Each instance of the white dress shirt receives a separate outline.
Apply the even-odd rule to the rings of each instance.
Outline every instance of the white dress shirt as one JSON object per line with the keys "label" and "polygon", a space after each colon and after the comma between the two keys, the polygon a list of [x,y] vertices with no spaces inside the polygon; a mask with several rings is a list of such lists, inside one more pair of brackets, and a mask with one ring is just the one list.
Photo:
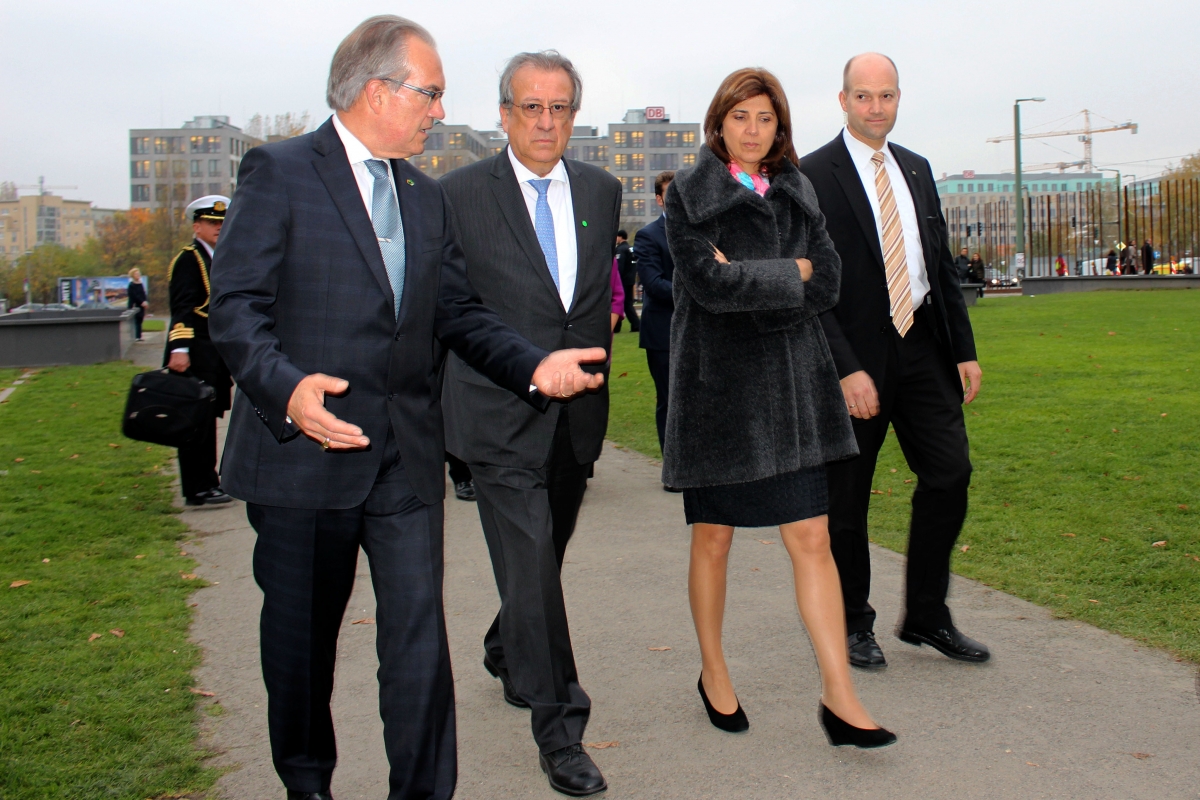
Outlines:
{"label": "white dress shirt", "polygon": [[[906,259],[910,282],[911,299],[914,310],[920,306],[929,291],[929,287],[917,213],[903,170],[886,144],[882,150],[884,156],[884,166],[888,175],[902,227]],[[881,252],[883,248],[883,227],[875,179],[876,169],[871,159],[876,151],[870,146],[854,137],[848,130],[843,128],[843,139],[857,170],[874,216]]]}
{"label": "white dress shirt", "polygon": [[346,127],[335,112],[332,118],[334,126],[343,144],[368,215],[371,218],[375,179],[364,163],[369,160],[381,160],[386,165],[393,194],[396,195],[395,177],[392,173],[390,159],[377,159],[361,141]]}
{"label": "white dress shirt", "polygon": [[[578,270],[578,254],[573,206],[568,176],[561,158],[551,171],[545,177],[551,180],[547,193],[547,200],[553,218],[558,265],[560,300],[564,309],[569,311],[573,300]],[[527,181],[538,180],[539,176],[520,163],[509,146],[507,153],[514,170],[524,198],[529,216],[536,229],[536,210],[538,191]]]}

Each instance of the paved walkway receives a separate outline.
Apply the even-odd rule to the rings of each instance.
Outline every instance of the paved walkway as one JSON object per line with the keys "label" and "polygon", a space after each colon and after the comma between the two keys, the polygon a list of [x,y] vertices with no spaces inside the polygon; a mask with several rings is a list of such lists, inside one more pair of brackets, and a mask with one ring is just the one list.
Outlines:
{"label": "paved walkway", "polygon": [[[607,445],[586,497],[563,574],[579,674],[594,703],[586,741],[619,743],[591,752],[609,780],[611,798],[937,798],[1199,798],[1200,785],[1200,707],[1195,669],[1157,652],[963,579],[953,579],[951,603],[961,628],[992,646],[993,662],[973,667],[901,643],[890,635],[899,610],[903,558],[883,549],[873,550],[878,631],[891,666],[879,674],[856,673],[857,685],[874,716],[901,736],[899,745],[876,753],[828,747],[814,719],[819,688],[814,659],[796,611],[789,564],[776,531],[738,531],[731,558],[726,638],[728,660],[752,728],[745,736],[726,735],[709,726],[694,687],[700,664],[685,593],[689,536],[679,496],[660,491],[656,463]],[[238,504],[185,511],[184,518],[197,533],[186,549],[199,559],[198,573],[215,584],[198,592],[193,636],[206,652],[198,683],[215,694],[225,713],[204,718],[204,744],[220,752],[215,763],[231,770],[219,782],[220,797],[242,800],[284,797],[270,763],[256,626],[262,597],[249,572],[254,537]],[[460,772],[458,799],[556,798],[540,773],[526,712],[509,707],[481,665],[482,637],[499,604],[475,507],[449,497],[446,518],[446,609],[457,696]],[[332,789],[338,800],[387,797],[387,770],[376,703],[374,626],[353,621],[375,616],[365,556],[340,638],[334,709],[341,758]]]}

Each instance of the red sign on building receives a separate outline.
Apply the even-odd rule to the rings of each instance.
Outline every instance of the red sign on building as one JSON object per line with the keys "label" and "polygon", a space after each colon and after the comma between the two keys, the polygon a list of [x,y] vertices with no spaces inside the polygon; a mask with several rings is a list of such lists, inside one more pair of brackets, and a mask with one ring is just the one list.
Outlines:
{"label": "red sign on building", "polygon": [[963,175],[964,179],[974,179],[976,174],[974,170],[964,170]]}
{"label": "red sign on building", "polygon": [[665,107],[647,107],[645,110],[645,119],[648,121],[660,121],[666,119]]}

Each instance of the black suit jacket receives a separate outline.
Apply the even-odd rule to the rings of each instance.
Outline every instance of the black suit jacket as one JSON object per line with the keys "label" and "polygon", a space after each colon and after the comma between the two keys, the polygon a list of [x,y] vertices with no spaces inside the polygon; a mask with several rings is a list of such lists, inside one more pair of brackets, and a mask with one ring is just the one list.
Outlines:
{"label": "black suit jacket", "polygon": [[667,242],[664,215],[640,229],[636,235],[637,270],[643,287],[643,309],[640,328],[640,347],[650,350],[669,351],[671,322],[674,306],[672,283],[674,270],[674,264]]}
{"label": "black suit jacket", "polygon": [[[406,275],[398,321],[393,312],[393,295],[376,237],[343,146],[330,120],[313,133],[252,149],[241,162],[237,194],[224,225],[212,270],[211,335],[239,385],[222,464],[222,487],[233,496],[255,503],[296,508],[350,508],[364,501],[376,479],[389,424],[394,431],[405,470],[417,496],[425,503],[439,502],[444,493],[444,450],[440,374],[448,348],[493,381],[536,407],[547,401],[528,392],[532,373],[547,351],[530,345],[482,303],[467,278],[462,251],[442,187],[403,160],[391,160],[405,233]],[[361,426],[373,446],[358,452],[325,452],[286,420],[288,401],[302,377],[319,372],[349,380],[350,388],[342,397],[326,396],[326,407],[341,419]]]}
{"label": "black suit jacket", "polygon": [[163,361],[165,367],[169,361],[172,349],[187,348],[190,362],[189,373],[214,388],[214,412],[220,417],[230,408],[232,384],[230,373],[210,340],[209,319],[211,258],[202,243],[197,239],[178,253],[168,268],[168,299],[171,315]]}
{"label": "black suit jacket", "polygon": [[[886,378],[884,374],[891,328],[890,307],[882,249],[866,191],[840,132],[834,140],[802,158],[800,168],[816,190],[829,234],[843,263],[839,303],[820,318],[840,378],[864,369],[878,385]],[[944,364],[958,381],[957,363],[977,360],[971,325],[948,244],[946,227],[930,165],[925,158],[890,142],[888,146],[902,168],[917,214],[932,304],[926,306],[933,314],[935,332]]]}
{"label": "black suit jacket", "polygon": [[[569,310],[564,311],[506,150],[495,156],[452,171],[441,179],[457,221],[470,278],[486,304],[530,341],[548,350],[583,347],[611,347],[611,277],[614,241],[618,224],[621,194],[620,183],[605,171],[585,163],[565,159],[573,206],[578,256],[575,294]],[[448,360],[444,386],[448,451],[470,463],[533,469],[546,465],[561,403],[542,414],[499,389],[494,382],[453,355]],[[572,445],[578,464],[598,459],[607,425],[609,399],[607,382],[599,391],[571,401],[569,414]],[[608,365],[590,368],[608,375]]]}

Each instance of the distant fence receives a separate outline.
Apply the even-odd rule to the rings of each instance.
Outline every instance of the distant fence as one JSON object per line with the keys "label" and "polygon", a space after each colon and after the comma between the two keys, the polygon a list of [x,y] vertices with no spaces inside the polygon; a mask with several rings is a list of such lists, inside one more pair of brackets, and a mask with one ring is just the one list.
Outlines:
{"label": "distant fence", "polygon": [[1200,268],[1200,179],[1187,178],[1134,184],[1118,190],[1107,188],[1033,195],[1025,197],[1025,274],[1017,276],[1012,257],[1015,243],[1015,206],[1009,199],[963,207],[949,207],[945,210],[951,249],[955,254],[964,246],[972,253],[978,252],[988,268],[988,278],[1054,276],[1060,254],[1070,275],[1104,275],[1108,251],[1116,250],[1120,267],[1120,243],[1133,246],[1133,267],[1143,273],[1146,268],[1140,248],[1149,239],[1155,252],[1154,265],[1158,273],[1168,272],[1173,258],[1177,264]]}

